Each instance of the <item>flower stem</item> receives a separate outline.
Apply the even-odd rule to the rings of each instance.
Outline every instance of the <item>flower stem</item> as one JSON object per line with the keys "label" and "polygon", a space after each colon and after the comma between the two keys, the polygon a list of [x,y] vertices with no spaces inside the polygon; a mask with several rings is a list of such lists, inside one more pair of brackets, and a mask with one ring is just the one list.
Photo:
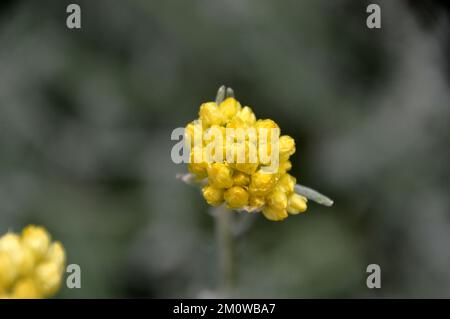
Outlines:
{"label": "flower stem", "polygon": [[[229,297],[232,291],[234,278],[233,255],[233,236],[232,221],[233,215],[231,211],[223,205],[214,208],[216,227],[216,233],[218,245],[218,257],[219,283],[219,287],[218,291],[221,297]],[[215,101],[219,105],[226,97],[233,97],[234,93],[232,89],[222,85],[217,92]]]}
{"label": "flower stem", "polygon": [[234,281],[234,271],[233,244],[232,221],[233,216],[232,212],[223,205],[222,206],[214,208],[215,212],[216,232],[218,247],[218,259],[219,281],[219,288],[218,290],[221,297],[225,297],[230,296]]}

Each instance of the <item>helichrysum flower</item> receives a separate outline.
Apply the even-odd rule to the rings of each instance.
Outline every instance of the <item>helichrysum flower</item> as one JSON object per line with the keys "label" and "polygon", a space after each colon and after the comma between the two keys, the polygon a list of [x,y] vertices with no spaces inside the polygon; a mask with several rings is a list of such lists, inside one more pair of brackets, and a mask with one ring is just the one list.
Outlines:
{"label": "helichrysum flower", "polygon": [[65,252],[61,242],[52,242],[49,234],[44,228],[31,225],[25,228],[20,235],[10,232],[0,237],[0,298],[43,298],[50,297],[58,291],[62,280],[65,262]]}
{"label": "helichrysum flower", "polygon": [[[257,119],[251,108],[247,106],[243,107],[234,97],[228,97],[219,103],[213,102],[203,103],[200,107],[198,120],[192,122],[187,125],[185,131],[185,136],[190,148],[190,162],[187,169],[199,180],[203,180],[206,184],[202,190],[203,195],[208,204],[215,206],[225,203],[231,209],[260,212],[268,219],[276,221],[283,220],[290,214],[296,214],[307,211],[307,198],[295,193],[296,179],[288,173],[292,166],[289,158],[295,153],[295,142],[293,138],[287,135],[280,135],[280,129],[277,123],[270,119]],[[208,142],[222,140],[221,146],[208,152]],[[244,138],[239,138],[238,134],[230,137],[228,129],[233,129],[244,133]],[[274,170],[267,170],[274,159],[278,160]],[[207,138],[211,135],[215,138]],[[213,130],[217,133],[211,134]],[[275,136],[273,140],[272,131]]]}

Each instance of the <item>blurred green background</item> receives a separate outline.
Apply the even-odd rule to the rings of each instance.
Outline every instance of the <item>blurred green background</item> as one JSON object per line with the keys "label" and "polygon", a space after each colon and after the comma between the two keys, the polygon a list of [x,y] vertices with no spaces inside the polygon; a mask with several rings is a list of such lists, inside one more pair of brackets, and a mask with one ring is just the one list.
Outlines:
{"label": "blurred green background", "polygon": [[[176,180],[175,175],[186,171],[185,165],[173,165],[170,156],[172,130],[196,118],[200,103],[213,99],[217,88],[223,84],[233,87],[239,100],[253,108],[258,118],[272,118],[280,124],[283,133],[295,137],[297,144],[292,173],[301,183],[316,188],[336,200],[332,209],[311,204],[307,213],[274,224],[259,215],[251,229],[236,241],[237,272],[236,297],[306,298],[311,297],[450,297],[450,173],[449,18],[446,2],[381,1],[382,29],[373,31],[366,27],[366,7],[371,1],[270,1],[266,0],[196,1],[70,1],[45,0],[41,1],[2,1],[0,5],[0,234],[10,230],[19,231],[30,222],[44,226],[65,245],[69,262],[82,266],[82,289],[63,288],[57,297],[67,298],[152,297],[211,297],[217,285],[217,255],[213,221],[199,191]],[[382,289],[369,290],[366,286],[366,266],[374,262],[382,266]],[[81,5],[82,30],[69,30],[66,26],[66,6],[72,2]]]}

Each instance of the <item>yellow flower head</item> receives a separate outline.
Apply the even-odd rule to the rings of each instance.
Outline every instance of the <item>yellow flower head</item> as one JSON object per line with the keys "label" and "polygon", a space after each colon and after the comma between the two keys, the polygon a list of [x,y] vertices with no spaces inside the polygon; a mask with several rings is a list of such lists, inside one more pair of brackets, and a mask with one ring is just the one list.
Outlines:
{"label": "yellow flower head", "polygon": [[[213,102],[203,103],[200,107],[198,119],[187,124],[185,134],[188,138],[191,148],[189,170],[197,179],[204,181],[205,185],[202,189],[203,196],[209,205],[217,206],[224,202],[229,208],[251,212],[262,211],[263,215],[271,220],[282,220],[290,214],[297,214],[306,210],[306,199],[293,191],[296,181],[288,172],[293,167],[289,159],[295,152],[295,142],[292,137],[285,135],[280,136],[280,128],[276,122],[270,119],[257,119],[251,108],[247,106],[243,107],[232,95]],[[210,143],[222,141],[220,145]],[[220,161],[215,155],[222,155]]]}
{"label": "yellow flower head", "polygon": [[21,235],[9,232],[0,237],[0,297],[7,298],[46,298],[56,293],[60,286],[64,269],[65,261],[65,252],[63,246],[58,242],[51,242],[51,238],[47,231],[41,227],[30,225],[23,230]]}

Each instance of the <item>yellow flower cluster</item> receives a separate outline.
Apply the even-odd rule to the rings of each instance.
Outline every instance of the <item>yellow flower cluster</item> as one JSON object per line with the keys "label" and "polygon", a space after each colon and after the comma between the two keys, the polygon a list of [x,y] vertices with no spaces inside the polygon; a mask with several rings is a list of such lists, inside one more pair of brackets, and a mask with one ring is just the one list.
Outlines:
{"label": "yellow flower cluster", "polygon": [[46,298],[56,293],[60,286],[62,278],[65,261],[65,252],[61,242],[51,242],[51,237],[44,228],[30,225],[23,230],[21,235],[10,232],[0,237],[0,298]]}
{"label": "yellow flower cluster", "polygon": [[[293,192],[297,180],[287,172],[291,169],[290,157],[295,151],[295,142],[293,138],[287,135],[279,136],[279,127],[272,119],[257,119],[250,107],[242,107],[240,103],[232,97],[228,97],[222,103],[208,102],[200,105],[199,119],[188,124],[185,130],[186,137],[191,141],[191,160],[188,166],[189,171],[199,179],[206,179],[207,184],[202,190],[204,198],[211,205],[216,206],[225,202],[229,208],[250,211],[248,212],[261,211],[268,220],[278,221],[285,219],[290,214],[297,214],[307,210],[307,202],[306,198]],[[221,132],[223,141],[227,140],[227,128],[242,129],[248,132],[244,141],[240,140],[231,144],[224,143],[223,150],[223,161],[210,161],[205,153],[205,146],[208,141],[204,136],[208,136],[211,130]],[[272,150],[278,150],[278,155],[279,164],[276,171],[269,173],[263,169],[269,165],[267,154],[271,154]],[[245,150],[245,161],[228,161],[225,155],[229,152],[236,154],[241,150]],[[271,144],[270,134],[266,135],[261,134],[262,129],[275,130],[278,143],[277,147]],[[262,155],[259,145],[266,145],[266,156]],[[251,153],[256,154],[256,161],[248,159]],[[250,139],[251,132],[256,132],[256,139]],[[201,132],[201,140],[198,144],[199,136],[198,131]]]}

